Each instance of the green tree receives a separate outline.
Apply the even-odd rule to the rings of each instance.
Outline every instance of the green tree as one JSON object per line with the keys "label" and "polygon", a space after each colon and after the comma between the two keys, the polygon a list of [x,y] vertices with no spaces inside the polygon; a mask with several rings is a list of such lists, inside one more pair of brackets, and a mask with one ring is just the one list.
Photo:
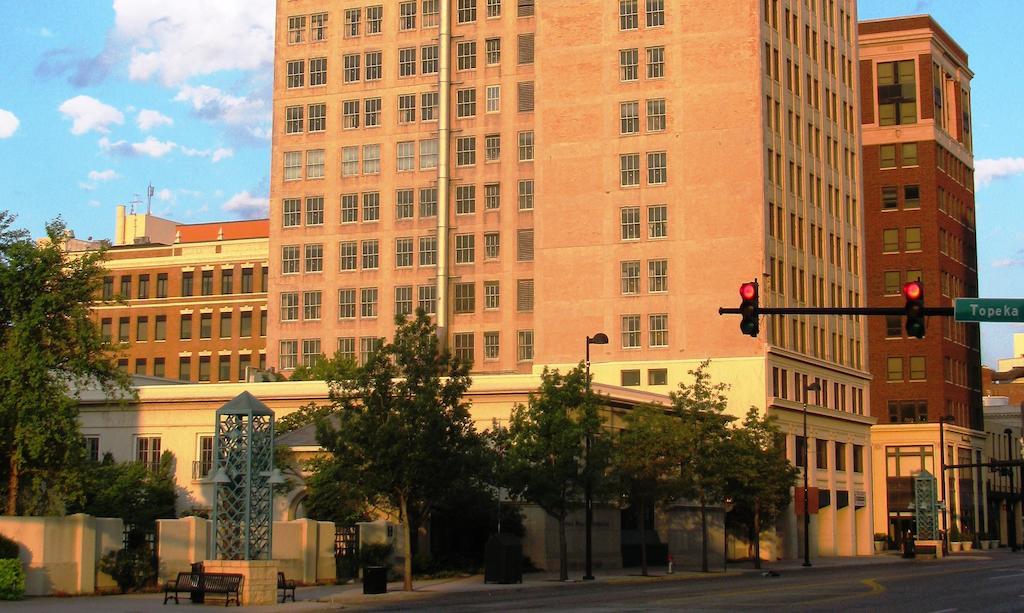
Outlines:
{"label": "green tree", "polygon": [[322,355],[311,365],[302,364],[295,368],[288,380],[294,381],[343,381],[352,377],[358,366],[353,359],[337,351],[331,359]]}
{"label": "green tree", "polygon": [[709,501],[723,500],[725,496],[725,477],[729,463],[728,447],[730,424],[735,418],[726,414],[727,400],[725,393],[729,387],[723,383],[713,383],[708,372],[710,361],[706,360],[688,373],[694,377],[692,384],[680,383],[679,390],[670,394],[675,413],[683,421],[685,453],[682,464],[682,477],[686,485],[687,494],[698,500],[700,507],[702,546],[702,572],[708,572],[708,546],[707,505]]}
{"label": "green tree", "polygon": [[746,529],[754,548],[755,567],[760,568],[760,534],[762,525],[772,525],[789,504],[793,485],[799,471],[785,457],[784,443],[780,445],[780,432],[773,417],[761,415],[756,407],[751,407],[741,425],[731,431],[729,450],[729,469],[726,473],[725,493],[735,502],[732,513],[733,521]]}
{"label": "green tree", "polygon": [[116,517],[141,529],[155,528],[156,520],[176,517],[175,506],[177,496],[174,472],[174,455],[169,451],[164,451],[157,466],[153,469],[142,462],[115,462],[109,452],[99,463],[91,463],[81,472],[86,490],[84,500],[70,510],[100,517]]}
{"label": "green tree", "polygon": [[646,514],[650,509],[679,497],[684,492],[680,469],[680,462],[686,439],[682,421],[677,416],[668,414],[663,406],[640,405],[628,413],[623,420],[624,429],[615,444],[611,469],[611,476],[620,493],[638,512],[641,542],[641,569],[644,576],[648,575],[646,548]]}
{"label": "green tree", "polygon": [[348,381],[332,381],[332,400],[338,407],[337,426],[325,419],[317,421],[318,441],[332,456],[317,467],[318,476],[313,478],[314,490],[318,478],[346,479],[373,504],[397,510],[404,529],[404,588],[412,590],[412,528],[419,528],[435,505],[460,487],[470,486],[476,479],[484,448],[474,426],[463,397],[470,385],[469,366],[440,348],[436,328],[421,309],[412,320],[397,317],[394,340],[376,352]]}
{"label": "green tree", "polygon": [[64,512],[67,502],[81,496],[81,486],[72,469],[81,463],[83,450],[78,423],[77,401],[69,395],[81,387],[98,385],[108,393],[127,388],[127,376],[117,370],[114,357],[89,313],[101,286],[103,251],[70,255],[64,248],[65,226],[59,218],[46,226],[47,238],[35,243],[24,233],[11,229],[12,215],[0,212],[0,390],[0,477],[4,484],[7,514],[43,514]]}
{"label": "green tree", "polygon": [[[508,430],[504,464],[505,479],[511,494],[536,504],[558,522],[559,542],[560,580],[568,580],[566,521],[569,514],[580,506],[587,483],[599,485],[610,455],[609,440],[603,430],[596,396],[589,388],[586,374],[581,365],[563,375],[557,370],[544,369],[540,389],[531,395],[527,405],[517,405],[513,410]],[[588,438],[592,442],[588,453],[586,448]]]}

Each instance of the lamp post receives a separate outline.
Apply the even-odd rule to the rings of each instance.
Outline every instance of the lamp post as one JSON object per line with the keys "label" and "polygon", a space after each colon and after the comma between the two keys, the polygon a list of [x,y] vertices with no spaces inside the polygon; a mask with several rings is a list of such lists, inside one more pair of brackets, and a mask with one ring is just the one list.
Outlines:
{"label": "lamp post", "polygon": [[942,523],[943,547],[948,547],[948,521],[947,517],[948,509],[946,494],[945,459],[944,428],[945,423],[955,423],[955,418],[951,415],[944,415],[939,420],[939,469],[940,488],[942,501]]}
{"label": "lamp post", "polygon": [[808,409],[808,392],[813,391],[816,393],[816,405],[819,403],[821,386],[819,381],[815,380],[814,382],[806,385],[804,389],[803,418],[803,441],[804,445],[803,464],[803,478],[804,486],[803,507],[804,529],[804,558],[803,567],[811,567],[809,551],[810,538],[809,537],[810,522],[809,511],[809,465],[808,461],[809,457],[809,445],[807,421]]}
{"label": "lamp post", "polygon": [[[1015,513],[1016,501],[1014,480],[1015,480],[1014,468],[1010,465],[1009,469],[1009,495],[1007,509],[1008,540],[1012,551],[1014,552],[1018,551],[1018,547],[1016,533],[1016,520]],[[1013,461],[1013,456],[1012,446],[1013,440],[1013,431],[1009,428],[1005,428],[1004,433],[1007,437],[1007,461]]]}
{"label": "lamp post", "polygon": [[[585,573],[582,580],[593,580],[592,567],[592,538],[593,516],[593,496],[591,478],[588,470],[585,486]],[[608,344],[609,340],[605,333],[600,332],[591,337],[587,335],[585,346],[585,390],[588,397],[590,392],[590,344],[596,344],[601,345]],[[589,432],[586,437],[586,460],[589,465],[589,453],[591,445],[591,438]]]}

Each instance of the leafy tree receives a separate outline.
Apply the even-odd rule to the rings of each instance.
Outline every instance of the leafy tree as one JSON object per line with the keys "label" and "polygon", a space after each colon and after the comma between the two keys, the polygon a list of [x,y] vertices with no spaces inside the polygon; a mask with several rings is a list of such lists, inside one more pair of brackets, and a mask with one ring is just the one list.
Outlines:
{"label": "leafy tree", "polygon": [[[586,373],[580,365],[563,375],[557,370],[544,369],[540,388],[535,394],[531,394],[527,405],[517,405],[513,410],[507,434],[507,448],[505,452],[505,478],[511,494],[536,504],[558,522],[559,540],[560,580],[568,580],[566,521],[569,514],[580,507],[587,483],[597,484],[607,465],[610,452],[607,435],[603,432],[596,396],[589,388]],[[589,436],[591,447],[588,454],[585,446]]]}
{"label": "leafy tree", "polygon": [[119,517],[126,523],[143,529],[154,527],[157,519],[176,518],[175,505],[177,496],[174,472],[174,455],[169,451],[164,451],[155,470],[141,462],[115,462],[109,452],[99,463],[90,463],[82,472],[86,494],[80,507],[70,509],[75,512],[82,512],[99,517]]}
{"label": "leafy tree", "polygon": [[708,370],[711,361],[707,360],[688,373],[694,377],[693,384],[680,383],[679,390],[670,394],[675,413],[682,420],[685,431],[683,448],[686,452],[682,465],[682,475],[688,495],[698,500],[700,507],[702,543],[702,572],[708,572],[708,547],[707,502],[725,499],[725,477],[730,461],[728,451],[729,425],[735,418],[725,414],[727,399],[725,393],[729,386],[723,383],[712,383]]}
{"label": "leafy tree", "polygon": [[282,417],[282,418],[275,420],[275,436],[280,436],[315,423],[320,419],[326,418],[337,411],[336,407],[330,404],[324,405],[319,405],[314,402],[310,402],[297,410]]}
{"label": "leafy tree", "polygon": [[468,405],[462,399],[470,384],[469,366],[440,348],[435,326],[421,309],[412,320],[397,317],[394,340],[373,354],[365,365],[345,381],[332,381],[332,400],[338,408],[337,425],[326,419],[317,420],[319,444],[333,456],[318,465],[312,482],[314,493],[318,484],[329,483],[331,479],[344,479],[375,504],[397,510],[404,529],[404,588],[412,590],[412,528],[419,528],[434,506],[453,492],[474,482],[484,449],[479,435],[475,432]]}
{"label": "leafy tree", "polygon": [[798,469],[790,463],[779,443],[780,430],[775,424],[773,418],[766,415],[762,417],[757,408],[751,407],[741,425],[731,431],[729,469],[726,473],[725,493],[734,500],[732,515],[735,522],[746,528],[754,547],[755,567],[760,568],[760,536],[762,522],[771,526],[788,506],[791,498],[791,489],[798,473]]}
{"label": "leafy tree", "polygon": [[89,313],[102,282],[102,251],[70,255],[62,246],[67,232],[60,218],[46,225],[47,240],[34,242],[23,232],[11,230],[12,216],[4,211],[0,215],[0,390],[0,477],[5,485],[7,515],[62,513],[67,502],[81,497],[81,488],[72,468],[81,464],[83,449],[77,418],[77,401],[69,396],[69,391],[88,385],[101,387],[108,393],[127,388],[127,376],[117,370],[115,360]]}
{"label": "leafy tree", "polygon": [[680,459],[686,444],[682,421],[678,416],[667,414],[665,408],[641,404],[624,417],[624,429],[620,434],[614,449],[611,474],[619,492],[638,511],[641,542],[641,569],[644,576],[648,574],[646,548],[646,514],[649,509],[678,497],[684,490],[680,470]]}
{"label": "leafy tree", "polygon": [[295,381],[314,381],[318,380],[329,381],[343,381],[350,378],[355,372],[358,366],[354,360],[338,351],[331,358],[321,355],[310,367],[303,363],[294,369],[288,380]]}

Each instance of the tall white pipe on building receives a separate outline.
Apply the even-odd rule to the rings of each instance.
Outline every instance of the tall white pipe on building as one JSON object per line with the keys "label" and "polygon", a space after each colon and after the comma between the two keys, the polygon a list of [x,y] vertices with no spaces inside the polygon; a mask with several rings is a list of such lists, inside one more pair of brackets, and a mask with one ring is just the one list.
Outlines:
{"label": "tall white pipe on building", "polygon": [[449,214],[451,105],[450,100],[451,74],[451,17],[451,1],[443,0],[440,3],[439,44],[439,62],[438,137],[437,240],[436,319],[439,338],[443,346],[447,346],[448,335],[449,293]]}

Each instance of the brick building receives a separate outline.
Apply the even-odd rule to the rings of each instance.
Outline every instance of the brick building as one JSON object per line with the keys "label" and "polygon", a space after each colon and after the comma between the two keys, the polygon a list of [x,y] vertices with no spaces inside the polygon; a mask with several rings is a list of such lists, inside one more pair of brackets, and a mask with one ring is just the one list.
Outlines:
{"label": "brick building", "polygon": [[[919,278],[924,284],[926,306],[951,306],[953,298],[978,295],[970,93],[971,73],[966,52],[928,15],[861,22],[859,26],[861,119],[862,125],[868,303],[874,306],[903,306],[902,284]],[[929,318],[924,339],[907,336],[901,317],[877,317],[868,322],[869,370],[875,375],[871,406],[880,423],[933,422],[950,415],[957,425],[982,430],[980,340],[977,324],[954,323],[951,318]]]}

